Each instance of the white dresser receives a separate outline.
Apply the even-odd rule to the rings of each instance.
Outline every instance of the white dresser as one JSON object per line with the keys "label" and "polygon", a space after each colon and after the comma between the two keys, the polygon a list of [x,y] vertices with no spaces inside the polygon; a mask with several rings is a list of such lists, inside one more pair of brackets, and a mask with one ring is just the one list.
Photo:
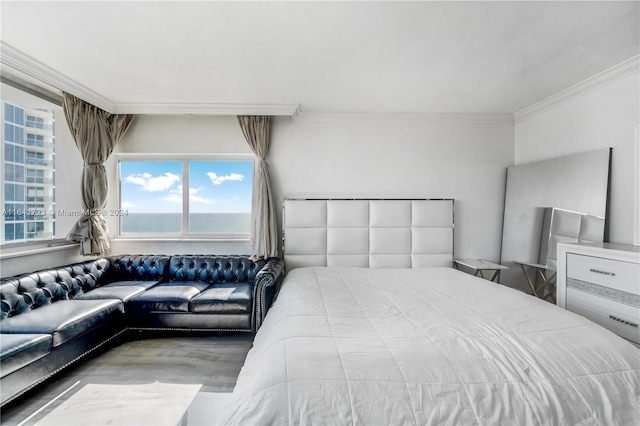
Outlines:
{"label": "white dresser", "polygon": [[560,243],[558,248],[557,293],[557,305],[584,316],[625,338],[640,345],[640,247],[603,243],[587,243],[577,244]]}

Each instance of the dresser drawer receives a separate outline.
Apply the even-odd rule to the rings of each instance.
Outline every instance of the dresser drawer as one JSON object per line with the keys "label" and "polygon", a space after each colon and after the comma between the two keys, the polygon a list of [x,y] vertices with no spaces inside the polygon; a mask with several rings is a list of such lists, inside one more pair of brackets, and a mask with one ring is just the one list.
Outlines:
{"label": "dresser drawer", "polygon": [[[566,308],[571,311],[579,314],[601,325],[615,333],[625,338],[640,344],[640,307],[611,300],[604,297],[573,288],[567,288],[567,293]],[[638,300],[632,297],[630,301],[635,304]]]}
{"label": "dresser drawer", "polygon": [[567,278],[572,278],[608,287],[635,294],[640,293],[640,264],[607,259],[597,257],[568,253],[566,262],[567,274]]}

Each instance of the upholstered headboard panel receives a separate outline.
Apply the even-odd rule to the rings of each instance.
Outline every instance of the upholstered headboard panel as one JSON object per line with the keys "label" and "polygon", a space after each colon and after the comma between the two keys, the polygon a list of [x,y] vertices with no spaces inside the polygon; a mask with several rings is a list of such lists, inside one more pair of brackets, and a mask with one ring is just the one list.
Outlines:
{"label": "upholstered headboard panel", "polygon": [[346,200],[324,199],[286,199],[283,204],[283,234],[285,266],[288,270],[304,266],[324,266],[391,267],[403,268],[437,266],[451,266],[453,258],[453,199],[418,199],[406,200],[356,199]]}

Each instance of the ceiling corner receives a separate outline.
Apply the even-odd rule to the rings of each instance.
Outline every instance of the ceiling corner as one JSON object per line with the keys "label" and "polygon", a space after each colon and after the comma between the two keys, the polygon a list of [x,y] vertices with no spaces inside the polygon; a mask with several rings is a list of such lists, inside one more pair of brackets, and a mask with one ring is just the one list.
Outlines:
{"label": "ceiling corner", "polygon": [[0,63],[3,67],[7,67],[16,72],[38,80],[52,87],[71,94],[88,102],[108,112],[113,112],[114,106],[110,100],[74,80],[62,74],[46,65],[23,53],[17,49],[1,40],[0,43]]}

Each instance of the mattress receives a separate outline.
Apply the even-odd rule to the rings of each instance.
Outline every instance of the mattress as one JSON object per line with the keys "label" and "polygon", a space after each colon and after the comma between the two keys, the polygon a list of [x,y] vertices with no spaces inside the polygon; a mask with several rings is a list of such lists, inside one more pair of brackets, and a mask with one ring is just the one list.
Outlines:
{"label": "mattress", "polygon": [[452,424],[547,425],[567,424],[640,425],[640,349],[585,318],[523,293],[449,268],[384,269],[312,267],[296,269],[288,274],[279,295],[256,336],[222,421],[226,424],[298,424],[331,425]]}

